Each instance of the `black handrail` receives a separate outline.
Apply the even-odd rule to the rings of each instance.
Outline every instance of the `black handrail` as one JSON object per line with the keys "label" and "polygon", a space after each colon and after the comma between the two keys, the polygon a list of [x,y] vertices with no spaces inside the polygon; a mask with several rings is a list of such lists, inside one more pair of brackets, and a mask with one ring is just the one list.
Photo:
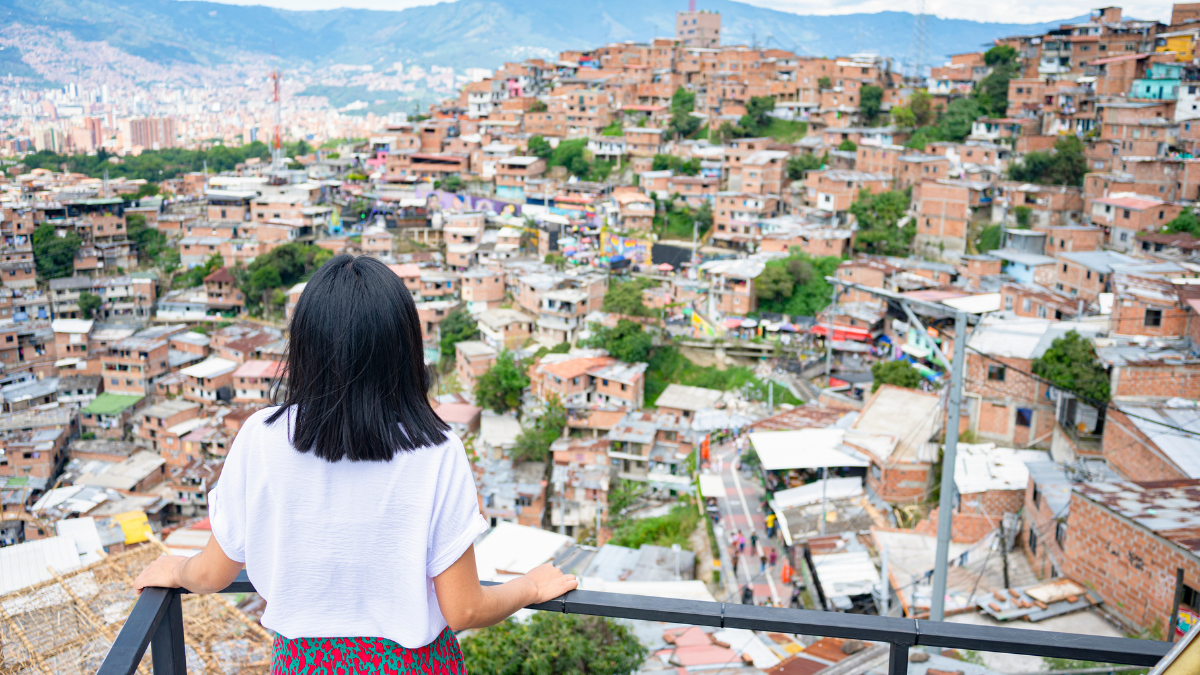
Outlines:
{"label": "black handrail", "polygon": [[[1153,666],[1173,647],[1168,642],[1097,636],[831,612],[676,599],[576,590],[548,602],[528,606],[532,609],[577,614],[854,639],[890,644],[889,675],[907,675],[909,649],[913,645],[1074,659],[1140,666]],[[148,588],[141,595],[98,671],[98,675],[132,675],[151,642],[154,675],[186,675],[181,596],[187,590]],[[256,591],[244,572],[223,593],[246,593]]]}

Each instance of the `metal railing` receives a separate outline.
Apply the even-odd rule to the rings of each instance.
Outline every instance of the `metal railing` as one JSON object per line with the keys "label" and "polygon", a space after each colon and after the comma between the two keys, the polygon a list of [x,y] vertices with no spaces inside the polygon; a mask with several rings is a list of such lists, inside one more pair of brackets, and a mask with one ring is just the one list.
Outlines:
{"label": "metal railing", "polygon": [[[906,675],[910,647],[923,646],[1063,658],[1139,666],[1153,666],[1173,647],[1167,642],[1097,636],[797,609],[774,608],[728,603],[685,600],[576,590],[550,601],[529,606],[533,609],[566,613],[852,639],[890,644],[889,675]],[[149,645],[154,675],[186,675],[186,669],[181,595],[186,592],[178,589],[148,588],[143,591],[98,671],[98,675],[133,675]],[[244,572],[223,592],[244,593],[256,591]]]}

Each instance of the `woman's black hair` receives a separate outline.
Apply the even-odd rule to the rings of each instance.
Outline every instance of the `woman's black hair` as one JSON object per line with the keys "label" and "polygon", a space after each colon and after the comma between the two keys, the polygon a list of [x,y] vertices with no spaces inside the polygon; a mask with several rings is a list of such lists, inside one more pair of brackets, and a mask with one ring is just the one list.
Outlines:
{"label": "woman's black hair", "polygon": [[420,323],[413,299],[401,279],[377,258],[342,254],[331,259],[318,269],[306,286],[292,316],[286,361],[287,395],[282,404],[266,421],[270,425],[285,414],[294,415],[293,447],[330,461],[388,461],[395,453],[443,443],[449,426],[436,415],[428,401],[429,373],[425,365]]}

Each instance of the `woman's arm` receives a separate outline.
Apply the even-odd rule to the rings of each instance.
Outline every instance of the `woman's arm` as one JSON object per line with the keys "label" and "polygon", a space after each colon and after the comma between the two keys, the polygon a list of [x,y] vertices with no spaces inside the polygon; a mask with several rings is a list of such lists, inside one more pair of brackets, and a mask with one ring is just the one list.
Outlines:
{"label": "woman's arm", "polygon": [[579,583],[574,575],[564,574],[548,562],[522,576],[498,586],[480,586],[473,549],[471,545],[456,562],[433,580],[439,607],[450,628],[455,631],[491,626],[501,621],[527,605],[548,601],[576,588]]}
{"label": "woman's arm", "polygon": [[160,556],[142,571],[134,581],[134,587],[139,591],[146,587],[185,588],[194,593],[205,594],[217,592],[227,587],[237,576],[244,565],[228,558],[220,546],[214,535],[203,550],[194,557],[167,555]]}

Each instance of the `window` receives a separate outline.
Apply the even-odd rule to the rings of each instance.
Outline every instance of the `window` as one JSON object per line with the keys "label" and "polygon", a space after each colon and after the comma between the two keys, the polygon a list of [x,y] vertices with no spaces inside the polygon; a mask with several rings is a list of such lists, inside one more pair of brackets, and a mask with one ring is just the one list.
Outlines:
{"label": "window", "polygon": [[1064,547],[1067,534],[1068,523],[1064,520],[1057,523],[1055,533],[1055,540],[1060,547]]}
{"label": "window", "polygon": [[1063,264],[1062,267],[1062,272],[1065,273],[1066,273],[1068,268],[1067,264]]}
{"label": "window", "polygon": [[1037,546],[1038,540],[1036,530],[1031,526],[1029,533],[1028,545],[1030,552],[1036,554],[1037,552]]}
{"label": "window", "polygon": [[1026,408],[1017,408],[1016,425],[1023,427],[1030,427],[1032,419],[1032,409]]}
{"label": "window", "polygon": [[997,365],[989,365],[987,371],[987,379],[991,381],[997,381],[1001,382],[1005,381],[1006,367]]}
{"label": "window", "polygon": [[1027,312],[1031,311],[1032,304],[1030,298],[1024,298],[1022,303],[1023,311]]}
{"label": "window", "polygon": [[1005,311],[1012,311],[1013,307],[1013,297],[1005,295]]}
{"label": "window", "polygon": [[1147,308],[1145,314],[1144,325],[1148,327],[1157,327],[1161,326],[1162,316],[1162,310],[1154,308]]}

